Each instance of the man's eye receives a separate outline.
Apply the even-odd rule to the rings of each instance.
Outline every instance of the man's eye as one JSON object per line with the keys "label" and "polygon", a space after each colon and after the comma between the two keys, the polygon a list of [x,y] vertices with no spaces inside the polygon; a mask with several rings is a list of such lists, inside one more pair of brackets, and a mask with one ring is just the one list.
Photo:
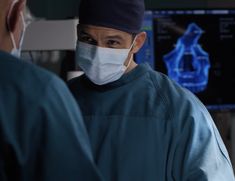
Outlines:
{"label": "man's eye", "polygon": [[120,42],[115,40],[108,40],[107,42],[107,46],[112,47],[112,48],[119,47],[120,46]]}
{"label": "man's eye", "polygon": [[80,38],[79,36],[79,40],[86,43],[92,44],[96,44],[96,41],[90,37],[88,36],[81,36]]}

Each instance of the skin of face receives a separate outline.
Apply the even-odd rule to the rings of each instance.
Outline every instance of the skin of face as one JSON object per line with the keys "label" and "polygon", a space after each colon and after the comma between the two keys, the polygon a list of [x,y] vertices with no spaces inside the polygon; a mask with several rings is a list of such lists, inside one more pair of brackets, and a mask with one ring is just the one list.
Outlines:
{"label": "skin of face", "polygon": [[124,64],[125,65],[127,66],[129,64],[128,68],[127,68],[126,72],[128,72],[138,65],[135,63],[133,58],[133,54],[137,53],[144,43],[144,42],[146,38],[146,34],[145,32],[141,32],[135,35],[122,31],[116,29],[98,26],[90,25],[78,25],[77,28],[77,32],[78,40],[83,42],[101,47],[107,48],[124,49],[129,49],[132,45],[132,47]]}

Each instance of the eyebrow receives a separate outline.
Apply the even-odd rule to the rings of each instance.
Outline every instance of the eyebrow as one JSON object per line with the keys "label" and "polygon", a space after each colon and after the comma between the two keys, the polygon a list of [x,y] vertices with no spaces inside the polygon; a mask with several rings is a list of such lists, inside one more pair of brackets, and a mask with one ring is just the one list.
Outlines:
{"label": "eyebrow", "polygon": [[[121,41],[125,40],[122,36],[118,35],[109,35],[103,38],[106,39],[114,39],[121,40]],[[93,36],[85,31],[84,29],[80,29],[79,32],[80,34],[90,36],[92,39],[93,37]]]}
{"label": "eyebrow", "polygon": [[108,35],[110,36],[106,36],[105,39],[113,39],[124,40],[124,38],[118,35]]}
{"label": "eyebrow", "polygon": [[80,30],[79,33],[80,34],[86,35],[91,37],[93,36],[83,30]]}

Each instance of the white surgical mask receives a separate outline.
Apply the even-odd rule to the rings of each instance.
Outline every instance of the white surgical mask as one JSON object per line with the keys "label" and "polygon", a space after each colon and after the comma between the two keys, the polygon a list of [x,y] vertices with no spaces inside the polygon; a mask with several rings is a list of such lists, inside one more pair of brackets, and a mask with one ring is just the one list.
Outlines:
{"label": "white surgical mask", "polygon": [[76,51],[76,60],[81,69],[82,69],[88,78],[94,83],[98,85],[103,85],[114,81],[119,79],[125,72],[129,65],[131,61],[129,59],[129,62],[127,66],[124,65],[125,60],[126,60],[131,49],[134,43],[134,41],[130,48],[128,49],[105,48],[78,41]]}
{"label": "white surgical mask", "polygon": [[21,16],[23,24],[23,28],[20,39],[19,44],[19,48],[17,48],[15,38],[14,40],[14,36],[12,32],[10,32],[10,35],[13,46],[13,49],[11,50],[11,54],[16,57],[19,58],[20,58],[21,54],[21,51],[24,37],[26,29],[26,27],[24,19],[23,13],[21,13]]}

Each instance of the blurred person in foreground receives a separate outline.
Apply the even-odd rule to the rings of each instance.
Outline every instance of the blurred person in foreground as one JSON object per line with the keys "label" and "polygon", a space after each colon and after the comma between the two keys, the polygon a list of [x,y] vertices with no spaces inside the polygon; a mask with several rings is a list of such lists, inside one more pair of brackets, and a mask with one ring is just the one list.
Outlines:
{"label": "blurred person in foreground", "polygon": [[3,181],[68,181],[100,181],[99,174],[94,164],[87,135],[79,109],[74,99],[64,83],[54,75],[31,64],[26,63],[19,58],[25,30],[25,25],[23,12],[25,7],[25,0],[1,0],[0,3],[0,180]]}

